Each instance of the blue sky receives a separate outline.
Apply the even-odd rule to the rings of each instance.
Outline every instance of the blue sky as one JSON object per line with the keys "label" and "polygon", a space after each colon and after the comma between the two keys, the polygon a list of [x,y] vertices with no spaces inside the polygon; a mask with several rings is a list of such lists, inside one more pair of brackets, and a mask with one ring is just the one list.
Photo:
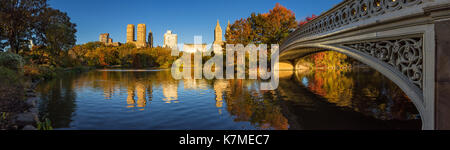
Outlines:
{"label": "blue sky", "polygon": [[229,19],[231,23],[238,19],[250,16],[251,12],[262,13],[267,12],[274,7],[277,2],[291,10],[295,13],[297,20],[301,20],[312,14],[319,14],[331,8],[342,0],[247,0],[49,0],[50,6],[61,10],[68,13],[73,22],[77,24],[77,44],[81,44],[93,41],[98,41],[100,33],[110,33],[110,37],[116,42],[126,42],[126,28],[127,24],[136,24],[143,23],[147,25],[147,33],[150,29],[154,35],[154,41],[155,45],[162,45],[163,41],[163,35],[167,30],[171,30],[178,35],[178,43],[193,43],[195,35],[202,35],[204,44],[213,42],[213,32],[218,18],[224,31]]}

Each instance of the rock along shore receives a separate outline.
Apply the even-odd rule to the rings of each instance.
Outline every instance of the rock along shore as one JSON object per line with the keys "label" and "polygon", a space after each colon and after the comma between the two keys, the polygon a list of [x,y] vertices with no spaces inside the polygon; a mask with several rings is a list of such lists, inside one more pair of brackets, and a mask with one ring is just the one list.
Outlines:
{"label": "rock along shore", "polygon": [[18,113],[13,116],[12,118],[12,122],[17,125],[17,129],[22,130],[37,130],[36,126],[39,121],[39,116],[38,118],[39,112],[38,107],[37,102],[38,104],[38,98],[36,93],[35,88],[39,81],[36,82],[32,82],[32,83],[29,88],[28,87],[25,91],[25,96],[24,101],[25,99],[25,104],[29,106],[28,109],[24,110],[22,113]]}

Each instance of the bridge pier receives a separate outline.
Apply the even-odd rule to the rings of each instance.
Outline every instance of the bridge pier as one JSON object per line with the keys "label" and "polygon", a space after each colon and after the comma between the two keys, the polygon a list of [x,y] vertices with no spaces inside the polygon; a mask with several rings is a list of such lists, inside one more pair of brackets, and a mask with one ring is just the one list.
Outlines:
{"label": "bridge pier", "polygon": [[279,70],[282,71],[291,71],[295,70],[295,66],[293,65],[291,61],[282,61],[280,62],[279,63]]}
{"label": "bridge pier", "polygon": [[435,23],[436,57],[435,86],[435,129],[440,130],[450,130],[450,19],[445,19],[443,20],[436,20]]}
{"label": "bridge pier", "polygon": [[289,59],[290,64],[294,67],[292,69],[293,71],[297,70],[297,63],[296,65],[297,61],[296,63],[295,59],[291,59],[290,61]]}

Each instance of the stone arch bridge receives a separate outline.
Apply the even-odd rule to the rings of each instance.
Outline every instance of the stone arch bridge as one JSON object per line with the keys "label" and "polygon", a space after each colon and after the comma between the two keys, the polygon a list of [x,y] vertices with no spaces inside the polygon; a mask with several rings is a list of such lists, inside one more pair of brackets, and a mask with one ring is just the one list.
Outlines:
{"label": "stone arch bridge", "polygon": [[280,61],[292,63],[294,67],[297,59],[312,53],[328,50],[336,51],[347,55],[368,65],[383,74],[399,86],[413,102],[422,117],[422,128],[426,130],[441,129],[450,129],[450,0],[345,0],[290,34],[280,47]]}

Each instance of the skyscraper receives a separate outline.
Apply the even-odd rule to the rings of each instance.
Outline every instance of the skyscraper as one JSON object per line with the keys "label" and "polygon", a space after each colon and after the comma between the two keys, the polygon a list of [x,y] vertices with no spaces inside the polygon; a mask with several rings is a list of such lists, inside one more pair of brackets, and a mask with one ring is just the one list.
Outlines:
{"label": "skyscraper", "polygon": [[144,24],[138,24],[137,34],[137,38],[136,47],[140,48],[141,47],[146,47],[146,25]]}
{"label": "skyscraper", "polygon": [[151,30],[150,29],[148,36],[148,47],[153,48],[153,34]]}
{"label": "skyscraper", "polygon": [[217,22],[214,32],[214,40],[213,44],[221,45],[223,44],[222,35],[222,30],[220,26],[219,20],[217,20]]}
{"label": "skyscraper", "polygon": [[127,39],[126,43],[131,43],[135,41],[135,26],[132,24],[128,24],[127,29]]}

